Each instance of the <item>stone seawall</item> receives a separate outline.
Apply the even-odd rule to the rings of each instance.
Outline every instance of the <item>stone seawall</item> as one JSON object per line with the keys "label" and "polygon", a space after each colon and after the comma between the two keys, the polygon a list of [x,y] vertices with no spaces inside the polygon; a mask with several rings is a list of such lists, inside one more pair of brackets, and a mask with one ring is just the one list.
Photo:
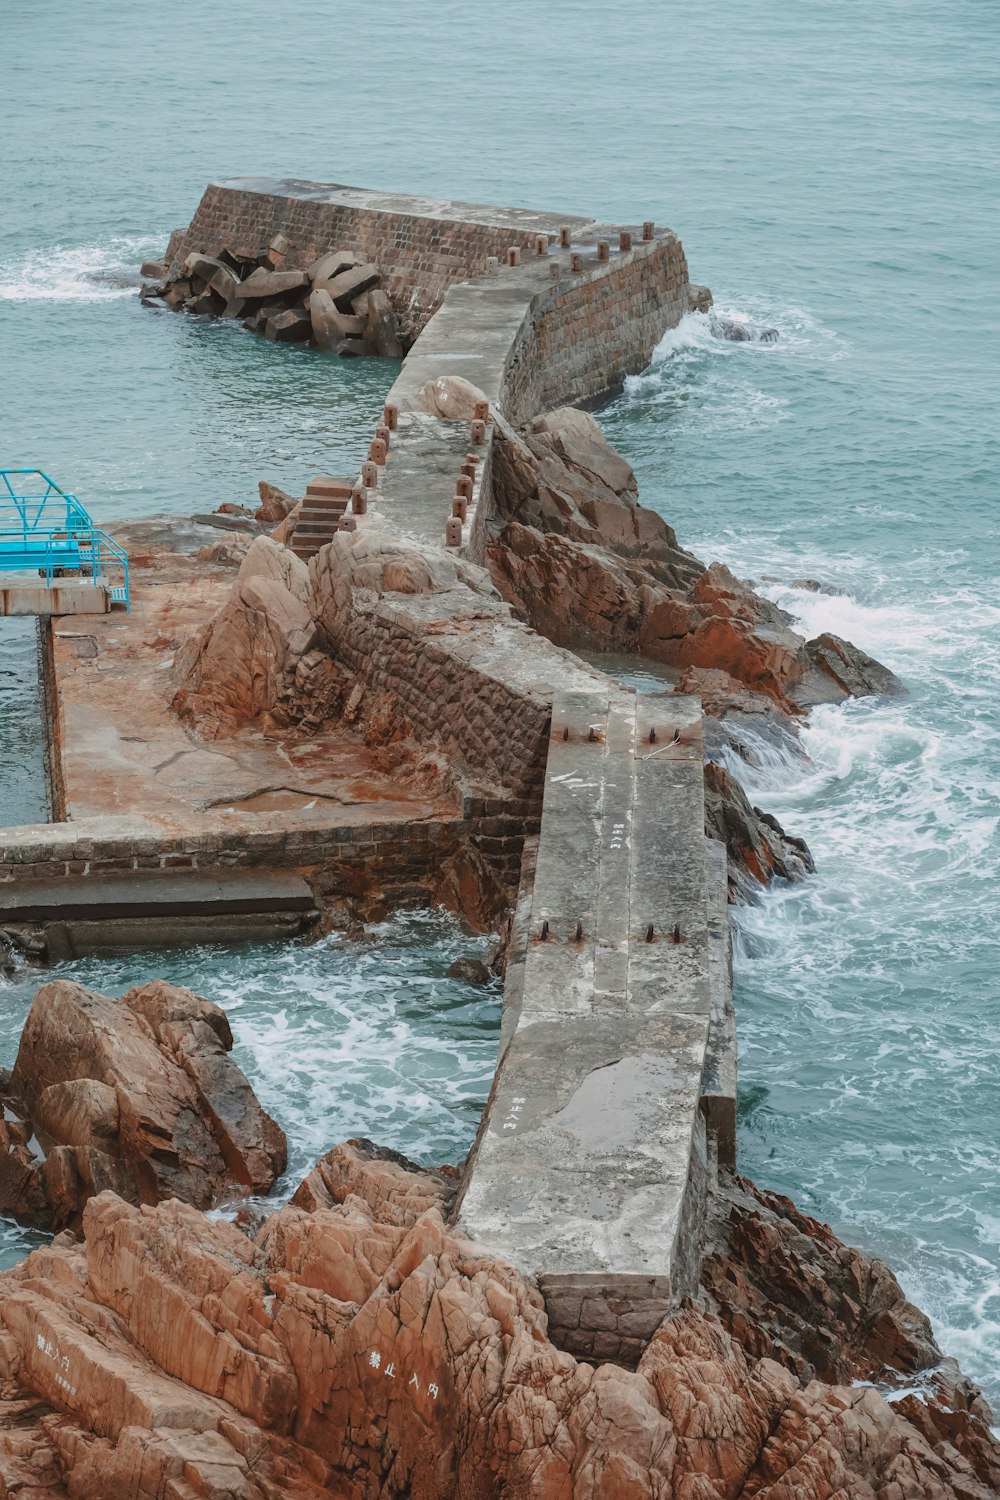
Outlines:
{"label": "stone seawall", "polygon": [[[680,242],[670,229],[654,229],[651,240],[643,240],[644,227],[605,224],[584,217],[475,205],[326,184],[270,179],[238,179],[209,185],[188,228],[174,233],[167,256],[178,263],[192,250],[215,256],[224,251],[245,260],[261,257],[278,234],[287,242],[282,264],[303,270],[333,247],[356,251],[380,269],[407,345],[421,334],[452,288],[464,283],[511,288],[527,281],[543,293],[522,340],[515,339],[505,378],[513,421],[560,402],[598,395],[646,364],[655,342],[687,309],[687,265]],[[522,265],[507,266],[510,250],[516,251]],[[548,291],[550,273],[557,283]]]}

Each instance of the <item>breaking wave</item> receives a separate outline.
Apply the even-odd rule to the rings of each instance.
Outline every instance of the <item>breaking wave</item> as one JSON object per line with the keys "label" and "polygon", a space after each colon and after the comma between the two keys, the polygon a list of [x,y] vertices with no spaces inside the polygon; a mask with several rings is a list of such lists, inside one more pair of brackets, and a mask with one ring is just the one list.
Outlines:
{"label": "breaking wave", "polygon": [[163,246],[147,236],[118,236],[101,245],[74,247],[61,245],[30,251],[0,265],[0,300],[12,301],[85,302],[107,301],[135,295],[140,282],[139,268],[144,259]]}

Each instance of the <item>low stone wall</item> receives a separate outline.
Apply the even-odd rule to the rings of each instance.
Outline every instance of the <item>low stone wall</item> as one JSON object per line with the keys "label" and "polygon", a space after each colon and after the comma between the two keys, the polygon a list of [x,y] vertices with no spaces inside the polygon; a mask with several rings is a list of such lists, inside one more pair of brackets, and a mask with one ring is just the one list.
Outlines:
{"label": "low stone wall", "polygon": [[343,810],[292,820],[284,813],[263,813],[252,817],[207,814],[190,820],[185,828],[169,829],[149,819],[133,817],[83,819],[71,822],[0,829],[0,915],[4,909],[4,887],[28,880],[58,880],[128,872],[283,868],[309,872],[342,870],[346,887],[361,880],[384,889],[396,905],[424,899],[437,878],[441,863],[465,840],[484,830],[485,809],[470,806],[470,818],[405,822],[376,820],[363,806],[355,820],[345,818]]}

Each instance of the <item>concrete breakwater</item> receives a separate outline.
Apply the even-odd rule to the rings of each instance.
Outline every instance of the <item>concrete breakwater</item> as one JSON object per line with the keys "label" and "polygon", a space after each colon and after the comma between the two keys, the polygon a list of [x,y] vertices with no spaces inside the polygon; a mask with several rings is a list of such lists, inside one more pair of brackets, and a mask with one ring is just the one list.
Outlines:
{"label": "concrete breakwater", "polygon": [[[705,568],[636,500],[634,476],[583,412],[544,408],[595,399],[644,362],[660,333],[696,300],[675,236],[607,229],[535,215],[417,202],[319,185],[240,183],[213,187],[171,253],[312,259],[338,247],[375,256],[415,340],[358,474],[314,480],[309,495],[329,502],[330,535],[297,547],[294,508],[272,534],[189,549],[133,531],[129,553],[145,559],[130,621],[56,622],[51,653],[63,821],[4,835],[0,890],[45,917],[45,890],[61,882],[80,922],[100,923],[85,894],[120,876],[188,884],[191,916],[212,886],[280,864],[286,914],[311,898],[330,920],[441,898],[482,923],[508,920],[504,1017],[495,1082],[465,1171],[426,1172],[363,1141],[334,1148],[253,1238],[175,1201],[137,1207],[105,1193],[82,1205],[83,1243],[57,1242],[0,1287],[0,1403],[35,1391],[64,1414],[55,1424],[23,1411],[24,1438],[0,1451],[0,1476],[20,1482],[27,1457],[81,1494],[280,1496],[437,1497],[735,1495],[920,1494],[985,1498],[1000,1472],[976,1395],[945,1371],[929,1405],[912,1393],[892,1408],[871,1383],[897,1384],[939,1358],[927,1326],[888,1273],[782,1202],[734,1181],[736,1057],[726,890],[739,863],[750,881],[804,870],[804,858],[726,782],[702,770],[708,704],[733,734],[747,712],[788,734],[804,701],[871,688],[878,666],[842,643],[804,642],[727,570]],[[678,691],[639,698],[552,641],[500,590],[515,525],[640,592],[686,675]],[[628,596],[608,584],[599,601],[611,628]]]}

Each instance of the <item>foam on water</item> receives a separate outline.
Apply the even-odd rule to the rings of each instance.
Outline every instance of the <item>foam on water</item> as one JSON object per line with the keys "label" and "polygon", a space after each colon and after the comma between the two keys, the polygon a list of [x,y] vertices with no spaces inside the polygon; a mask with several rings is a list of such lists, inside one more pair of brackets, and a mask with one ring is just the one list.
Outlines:
{"label": "foam on water", "polygon": [[[472,1144],[495,1068],[499,1021],[499,983],[483,987],[444,977],[446,968],[457,955],[482,957],[490,940],[464,934],[458,923],[444,912],[405,913],[370,929],[365,943],[345,942],[334,936],[312,943],[271,944],[239,948],[206,947],[104,960],[79,960],[46,970],[24,970],[12,980],[0,978],[0,1066],[11,1067],[25,1015],[38,985],[51,978],[70,978],[112,996],[156,976],[194,989],[225,1008],[234,1033],[234,1056],[251,1081],[263,1105],[287,1131],[289,1168],[268,1203],[283,1201],[321,1154],[339,1141],[360,1134],[427,1164],[462,1161]],[[7,1265],[45,1238],[0,1221],[0,1263]]]}
{"label": "foam on water", "polygon": [[117,236],[100,245],[38,247],[0,262],[0,301],[93,302],[109,301],[135,295],[139,282],[138,269],[143,259],[161,251],[164,247],[148,236]]}

